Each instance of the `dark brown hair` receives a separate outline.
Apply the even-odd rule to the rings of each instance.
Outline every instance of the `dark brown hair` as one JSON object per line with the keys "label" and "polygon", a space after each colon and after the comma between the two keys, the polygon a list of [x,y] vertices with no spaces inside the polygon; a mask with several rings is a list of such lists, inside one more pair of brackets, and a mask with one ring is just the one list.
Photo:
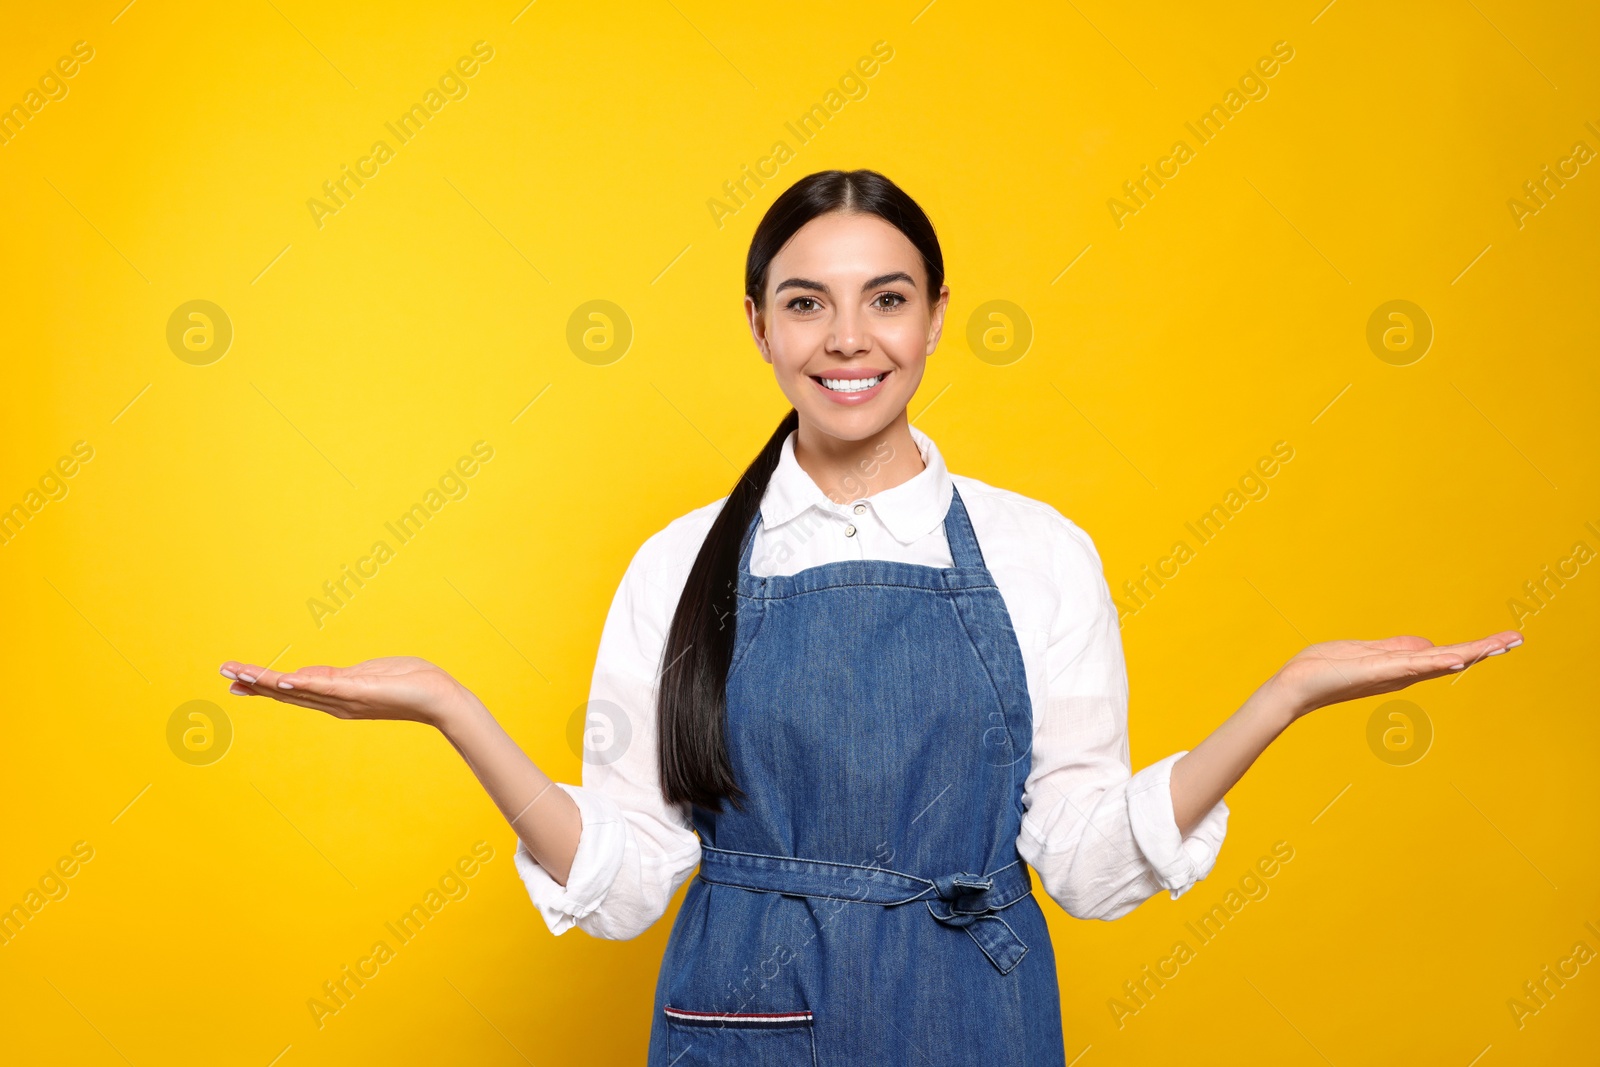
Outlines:
{"label": "dark brown hair", "polygon": [[[755,459],[737,481],[707,535],[692,566],[667,635],[658,700],[658,757],[662,792],[669,803],[691,803],[720,812],[725,797],[739,807],[744,794],[735,781],[725,739],[726,683],[734,646],[737,611],[737,572],[744,532],[757,512],[788,435],[798,427],[798,412],[791,408]],[[823,214],[840,212],[876,215],[898,228],[920,252],[927,274],[930,299],[936,299],[944,280],[943,256],[932,224],[918,204],[889,179],[872,170],[830,170],[807,175],[779,195],[758,224],[747,255],[744,289],[759,311],[763,309],[770,262],[801,227]]]}

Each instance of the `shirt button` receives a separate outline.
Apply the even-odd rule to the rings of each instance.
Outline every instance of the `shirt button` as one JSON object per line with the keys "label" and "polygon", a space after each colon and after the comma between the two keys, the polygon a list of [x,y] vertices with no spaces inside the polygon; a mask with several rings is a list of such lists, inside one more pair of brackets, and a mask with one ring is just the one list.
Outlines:
{"label": "shirt button", "polygon": [[855,535],[856,528],[852,523],[845,528],[845,535],[848,537]]}
{"label": "shirt button", "polygon": [[863,514],[867,509],[865,504],[856,504],[853,509],[855,514]]}

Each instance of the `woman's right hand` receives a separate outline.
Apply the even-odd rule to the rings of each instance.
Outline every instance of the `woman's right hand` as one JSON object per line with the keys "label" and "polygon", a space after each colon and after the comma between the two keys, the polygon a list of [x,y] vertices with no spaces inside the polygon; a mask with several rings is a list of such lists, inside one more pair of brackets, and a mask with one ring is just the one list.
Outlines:
{"label": "woman's right hand", "polygon": [[371,659],[349,667],[311,666],[288,672],[279,672],[232,660],[222,664],[221,673],[232,681],[230,692],[236,695],[268,696],[286,703],[312,708],[343,719],[383,719],[416,721],[440,728],[449,714],[474,699],[469,691],[441,668],[418,657],[400,656]]}

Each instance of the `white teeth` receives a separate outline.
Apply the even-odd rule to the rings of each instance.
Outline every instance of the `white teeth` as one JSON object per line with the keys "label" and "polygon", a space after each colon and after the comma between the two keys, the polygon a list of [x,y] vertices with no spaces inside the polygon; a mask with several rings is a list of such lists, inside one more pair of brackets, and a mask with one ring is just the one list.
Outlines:
{"label": "white teeth", "polygon": [[856,392],[871,388],[882,380],[883,374],[869,378],[857,379],[837,379],[821,378],[820,380],[825,387],[835,391],[844,392]]}

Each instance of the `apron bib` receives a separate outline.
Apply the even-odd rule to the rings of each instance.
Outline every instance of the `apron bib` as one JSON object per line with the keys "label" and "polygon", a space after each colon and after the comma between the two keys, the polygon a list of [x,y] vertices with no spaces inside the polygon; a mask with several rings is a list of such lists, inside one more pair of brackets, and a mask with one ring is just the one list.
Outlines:
{"label": "apron bib", "polygon": [[734,649],[727,682],[726,741],[745,809],[691,809],[703,856],[673,925],[657,985],[648,1061],[651,1067],[828,1067],[994,1064],[1063,1067],[1064,1055],[1055,960],[1047,928],[1017,846],[1033,723],[1021,653],[1004,600],[987,569],[959,492],[954,493],[944,522],[954,566],[941,568],[878,560],[844,560],[781,576],[755,577],[748,569],[759,513],[745,532],[739,565]]}

